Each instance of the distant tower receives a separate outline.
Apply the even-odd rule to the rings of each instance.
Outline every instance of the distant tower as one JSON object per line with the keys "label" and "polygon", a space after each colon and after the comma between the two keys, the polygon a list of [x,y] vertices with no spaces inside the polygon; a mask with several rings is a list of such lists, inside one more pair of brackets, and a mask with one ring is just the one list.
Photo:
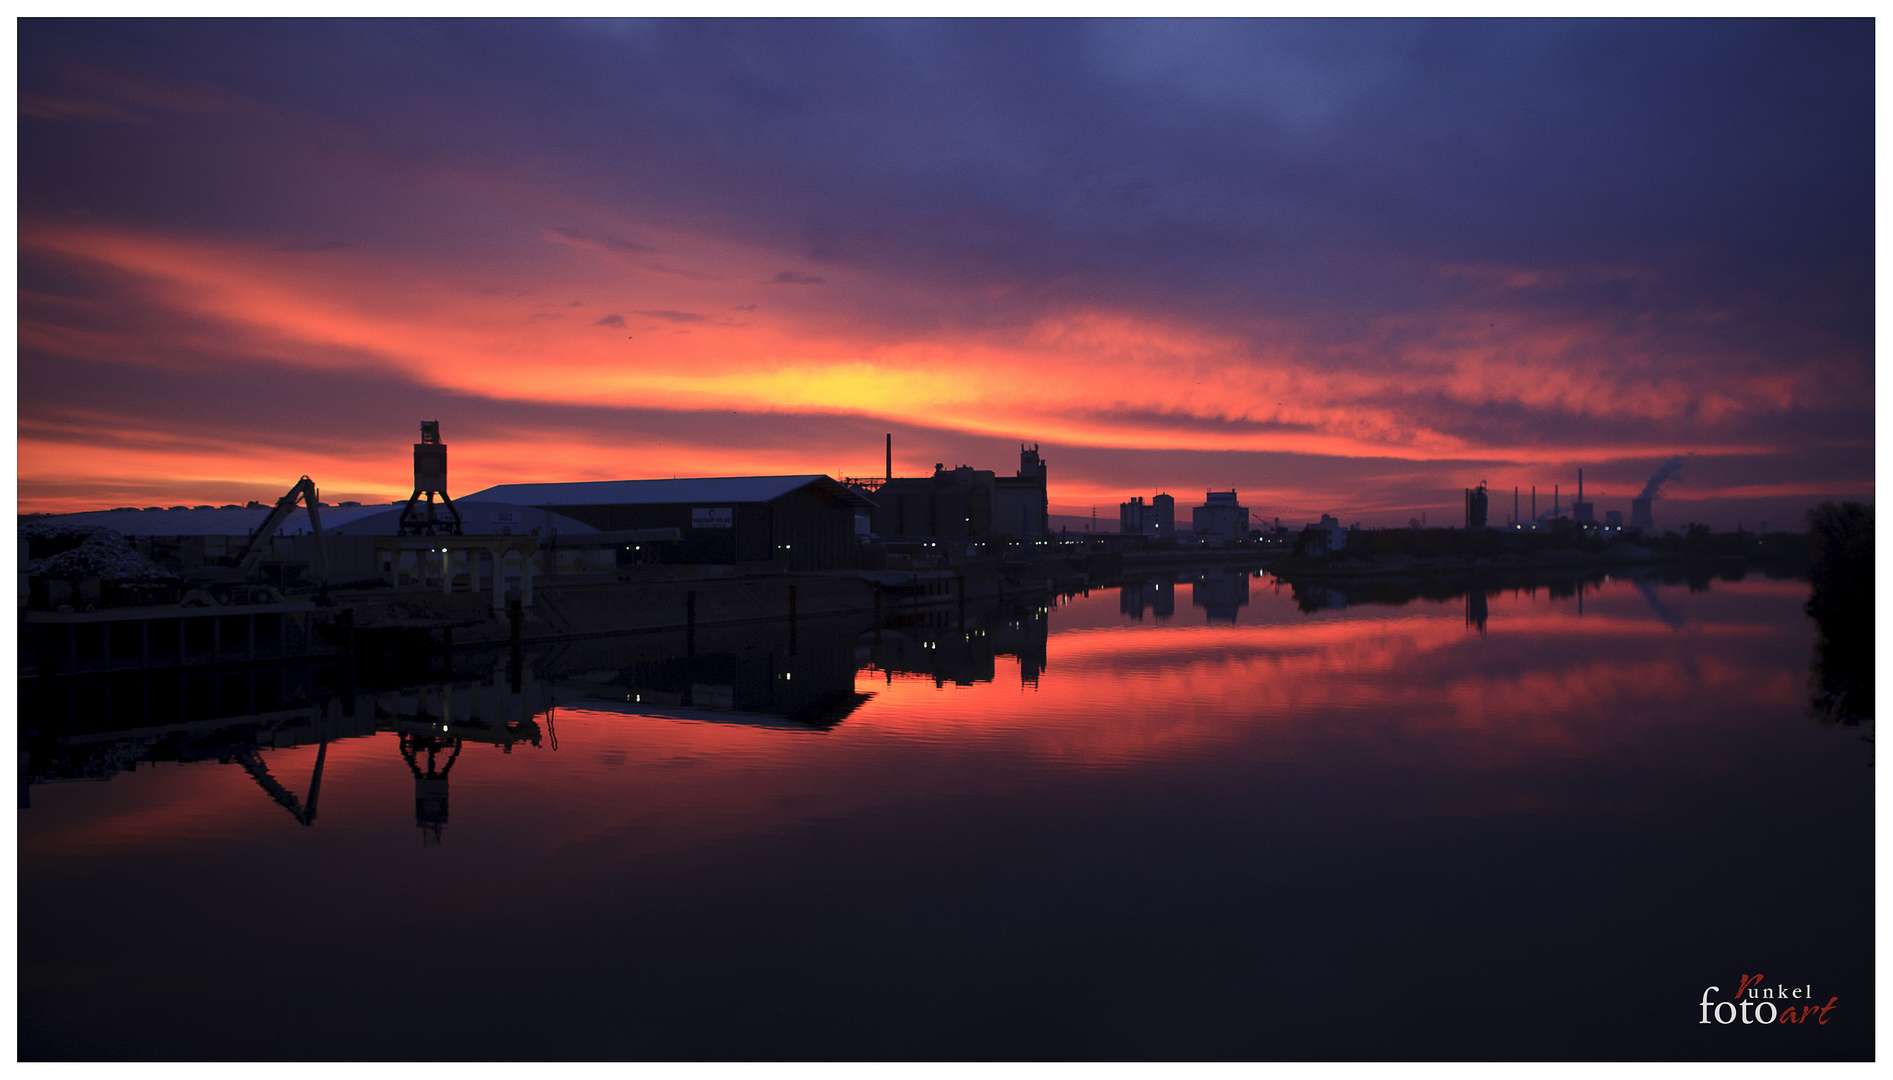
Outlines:
{"label": "distant tower", "polygon": [[1488,499],[1486,482],[1482,480],[1481,484],[1476,488],[1465,489],[1466,517],[1466,526],[1467,531],[1485,530],[1487,521]]}
{"label": "distant tower", "polygon": [[1047,468],[1039,453],[1039,446],[1035,443],[1029,449],[1021,444],[1021,465],[1017,475],[1021,478],[1035,478],[1043,482],[1047,475]]}
{"label": "distant tower", "polygon": [[1028,449],[1022,442],[1020,455],[1021,465],[1016,476],[1021,480],[1034,482],[1034,496],[1030,501],[1037,505],[1022,505],[1021,536],[1025,539],[1043,539],[1049,532],[1049,502],[1046,464],[1039,454],[1039,446],[1036,442]]}
{"label": "distant tower", "polygon": [[1166,493],[1161,493],[1152,498],[1151,505],[1154,512],[1154,528],[1148,530],[1154,535],[1163,536],[1175,535],[1175,499]]}
{"label": "distant tower", "polygon": [[1138,496],[1127,502],[1120,504],[1120,534],[1143,534],[1145,530],[1145,519],[1148,508],[1144,504],[1142,497]]}
{"label": "distant tower", "polygon": [[[440,440],[439,421],[422,421],[421,426],[421,441],[414,445],[414,490],[400,517],[399,535],[407,536],[462,535],[462,520],[447,494],[447,447]],[[437,515],[434,495],[439,495],[445,510],[445,515]],[[418,513],[416,504],[425,494],[426,500],[425,515]]]}
{"label": "distant tower", "polygon": [[1583,472],[1581,468],[1578,472],[1579,483],[1577,500],[1572,504],[1572,514],[1573,520],[1582,526],[1594,526],[1596,523],[1593,503],[1585,500],[1583,494]]}

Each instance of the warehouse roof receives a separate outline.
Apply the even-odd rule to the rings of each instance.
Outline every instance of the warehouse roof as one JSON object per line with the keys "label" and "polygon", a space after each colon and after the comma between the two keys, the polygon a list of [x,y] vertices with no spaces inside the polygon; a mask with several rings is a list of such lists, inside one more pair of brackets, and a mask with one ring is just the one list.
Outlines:
{"label": "warehouse roof", "polygon": [[[265,522],[273,507],[225,507],[178,509],[120,509],[59,515],[38,519],[53,523],[108,528],[128,536],[248,536]],[[594,533],[596,528],[558,514],[519,504],[501,504],[492,500],[456,499],[455,506],[460,512],[466,533],[496,533],[506,529],[523,534],[536,527],[550,527],[562,534]],[[318,507],[324,532],[358,536],[396,535],[405,500],[393,503]],[[300,535],[312,532],[307,510],[299,506],[279,529],[275,535]]]}
{"label": "warehouse roof", "polygon": [[[557,513],[519,504],[472,498],[454,499],[465,533],[483,535],[500,533],[509,530],[516,534],[525,534],[536,528],[550,528],[561,534],[583,534],[599,532],[594,527]],[[345,535],[390,536],[399,534],[399,520],[405,506],[404,502],[379,508],[378,512],[334,527],[334,531]],[[325,533],[331,529],[326,508],[322,513]],[[425,515],[425,503],[416,502],[416,515]],[[436,516],[445,517],[445,508],[436,503]]]}
{"label": "warehouse roof", "polygon": [[529,506],[581,506],[659,504],[764,503],[812,484],[856,507],[870,507],[874,504],[861,493],[822,474],[803,475],[695,478],[660,480],[631,480],[499,485],[468,496]]}

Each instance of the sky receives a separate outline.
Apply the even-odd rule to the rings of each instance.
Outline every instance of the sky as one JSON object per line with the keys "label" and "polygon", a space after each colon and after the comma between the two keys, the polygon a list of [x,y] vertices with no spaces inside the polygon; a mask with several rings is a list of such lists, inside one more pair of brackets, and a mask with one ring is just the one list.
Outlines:
{"label": "sky", "polygon": [[898,476],[967,464],[1011,475],[1023,442],[1048,459],[1051,511],[1115,525],[1118,502],[1169,490],[1183,509],[1229,487],[1262,520],[1461,524],[1464,487],[1487,481],[1495,523],[1510,516],[1513,486],[1570,499],[1581,468],[1596,511],[1623,510],[1665,460],[1686,457],[1655,505],[1658,526],[1795,527],[1818,501],[1873,501],[1873,32],[1870,20],[146,21],[25,19],[19,23],[18,498],[21,512],[274,500],[307,473],[329,502],[405,499],[419,420],[440,420],[454,497],[498,483],[738,474],[880,475],[889,432]]}

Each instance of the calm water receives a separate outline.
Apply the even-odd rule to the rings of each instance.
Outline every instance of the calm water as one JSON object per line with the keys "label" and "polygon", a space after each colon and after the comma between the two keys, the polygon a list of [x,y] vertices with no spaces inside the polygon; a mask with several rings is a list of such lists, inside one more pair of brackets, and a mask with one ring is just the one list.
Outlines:
{"label": "calm water", "polygon": [[[1076,596],[1044,611],[945,613],[894,629],[816,622],[700,638],[582,642],[527,658],[516,683],[503,658],[465,657],[417,684],[346,687],[332,669],[57,688],[23,699],[22,771],[36,781],[19,819],[20,1055],[26,1058],[1860,1058],[1872,1055],[1872,728],[1820,725],[1806,711],[1813,639],[1804,583],[1750,578],[1689,586],[1649,581],[1379,604],[1213,572]],[[1743,974],[1839,1000],[1826,1024],[1702,1026],[1698,1001],[1732,999]]]}

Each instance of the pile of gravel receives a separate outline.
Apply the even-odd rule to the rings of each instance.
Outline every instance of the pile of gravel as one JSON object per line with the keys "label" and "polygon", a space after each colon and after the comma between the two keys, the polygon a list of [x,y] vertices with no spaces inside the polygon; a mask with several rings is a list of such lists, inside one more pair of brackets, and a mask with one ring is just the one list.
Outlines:
{"label": "pile of gravel", "polygon": [[20,544],[31,549],[30,545],[56,548],[58,553],[29,562],[29,572],[63,580],[76,581],[92,578],[113,581],[147,581],[169,579],[172,575],[133,548],[123,535],[113,529],[38,521],[21,524],[18,530]]}

